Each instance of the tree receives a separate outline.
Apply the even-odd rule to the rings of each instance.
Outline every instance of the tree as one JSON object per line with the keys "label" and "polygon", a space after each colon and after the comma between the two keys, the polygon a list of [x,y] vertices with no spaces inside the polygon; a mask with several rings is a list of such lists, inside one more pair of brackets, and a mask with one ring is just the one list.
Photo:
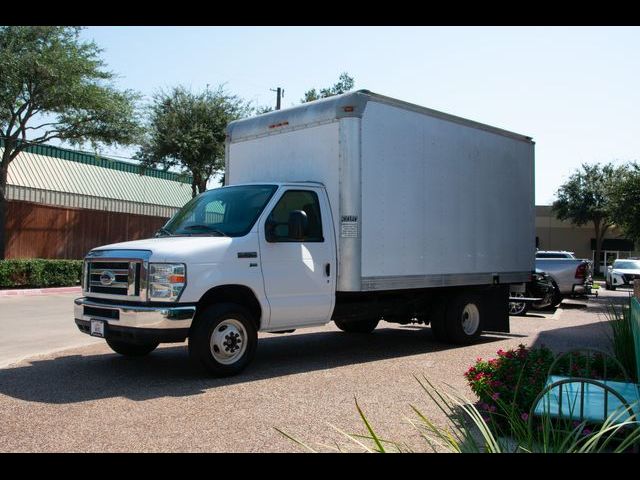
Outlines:
{"label": "tree", "polygon": [[128,90],[120,91],[113,85],[114,73],[107,71],[100,57],[101,49],[93,42],[80,41],[79,36],[81,29],[77,27],[45,26],[0,26],[0,136],[5,144],[0,163],[0,259],[5,258],[5,237],[7,204],[6,191],[9,164],[30,144],[40,144],[57,139],[76,145],[89,142],[96,146],[100,143],[108,145],[134,143],[139,132],[136,108],[137,94]]}
{"label": "tree", "polygon": [[142,161],[142,167],[161,167],[165,169],[176,167],[192,176],[192,196],[205,191],[207,183],[211,176],[223,170],[226,133],[225,129],[229,122],[252,113],[252,107],[236,96],[226,93],[221,85],[215,90],[206,89],[203,93],[194,93],[179,85],[168,92],[160,92],[154,95],[154,101],[150,108],[146,137],[135,157]]}
{"label": "tree", "polygon": [[640,165],[634,162],[628,165],[628,167],[614,184],[611,193],[612,216],[617,226],[619,226],[628,238],[634,240],[636,244],[640,244]]}
{"label": "tree", "polygon": [[611,193],[616,181],[625,171],[626,167],[615,167],[610,163],[603,166],[583,164],[580,170],[571,175],[568,181],[563,184],[556,193],[557,198],[552,207],[559,219],[568,220],[572,223],[579,226],[592,222],[594,229],[596,243],[594,269],[594,273],[599,273],[599,258],[603,239],[605,234],[614,224]]}
{"label": "tree", "polygon": [[301,100],[301,103],[304,103],[345,93],[353,89],[355,84],[354,79],[345,72],[339,76],[339,81],[331,87],[320,89],[319,92],[314,88],[311,89],[305,92],[304,96]]}

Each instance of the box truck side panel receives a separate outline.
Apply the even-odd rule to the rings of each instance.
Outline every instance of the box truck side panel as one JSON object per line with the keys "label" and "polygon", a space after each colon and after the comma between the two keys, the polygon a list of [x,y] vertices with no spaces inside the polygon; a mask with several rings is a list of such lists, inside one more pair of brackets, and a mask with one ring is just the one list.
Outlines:
{"label": "box truck side panel", "polygon": [[362,121],[362,283],[364,290],[372,290],[491,283],[497,280],[501,283],[525,281],[532,268],[535,237],[533,220],[534,196],[533,143],[391,105],[371,101],[367,105]]}

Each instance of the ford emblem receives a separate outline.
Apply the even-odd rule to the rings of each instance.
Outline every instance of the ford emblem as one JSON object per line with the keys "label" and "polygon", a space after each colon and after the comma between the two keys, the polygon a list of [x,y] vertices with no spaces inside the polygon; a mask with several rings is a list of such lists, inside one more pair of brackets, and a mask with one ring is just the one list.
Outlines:
{"label": "ford emblem", "polygon": [[110,286],[115,280],[115,276],[113,272],[107,270],[103,272],[100,276],[100,283],[104,286]]}

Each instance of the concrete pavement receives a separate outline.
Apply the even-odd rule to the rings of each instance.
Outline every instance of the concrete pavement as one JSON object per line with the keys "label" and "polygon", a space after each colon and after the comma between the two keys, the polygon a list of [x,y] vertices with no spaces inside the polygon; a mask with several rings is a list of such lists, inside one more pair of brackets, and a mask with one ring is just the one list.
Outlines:
{"label": "concrete pavement", "polygon": [[0,368],[28,357],[36,355],[50,353],[58,350],[92,344],[102,341],[81,333],[75,325],[73,315],[73,299],[81,296],[78,292],[40,296],[0,296]]}
{"label": "concrete pavement", "polygon": [[[372,335],[347,335],[331,324],[284,335],[261,334],[256,359],[242,375],[224,379],[208,378],[189,362],[185,344],[162,346],[147,357],[134,359],[113,354],[104,342],[40,356],[0,370],[0,450],[10,452],[299,452],[301,448],[275,431],[276,427],[326,452],[318,443],[356,450],[355,446],[329,425],[334,425],[350,433],[366,433],[355,407],[355,397],[378,433],[384,438],[406,442],[417,451],[430,451],[406,418],[416,419],[409,405],[414,405],[435,422],[444,426],[446,419],[412,377],[424,375],[437,384],[447,383],[471,399],[475,399],[462,374],[478,357],[495,358],[498,349],[543,343],[557,351],[573,346],[589,345],[606,348],[608,343],[603,311],[609,300],[624,301],[627,292],[603,292],[600,298],[587,302],[569,302],[561,312],[533,312],[525,317],[512,317],[510,335],[485,335],[475,346],[455,347],[434,342],[429,328],[418,326],[399,326],[382,322]],[[68,337],[93,342],[91,338],[75,332]],[[58,299],[61,316],[68,305]]]}

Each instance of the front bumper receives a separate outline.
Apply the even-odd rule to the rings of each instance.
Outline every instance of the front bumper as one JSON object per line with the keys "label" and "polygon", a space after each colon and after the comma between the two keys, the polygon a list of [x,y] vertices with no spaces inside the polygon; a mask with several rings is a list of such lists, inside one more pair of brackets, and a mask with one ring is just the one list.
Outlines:
{"label": "front bumper", "polygon": [[196,306],[145,306],[114,304],[103,302],[85,297],[74,299],[74,315],[76,323],[82,332],[89,334],[89,327],[91,319],[103,321],[105,325],[105,337],[128,339],[139,341],[180,342],[186,338],[196,311]]}

